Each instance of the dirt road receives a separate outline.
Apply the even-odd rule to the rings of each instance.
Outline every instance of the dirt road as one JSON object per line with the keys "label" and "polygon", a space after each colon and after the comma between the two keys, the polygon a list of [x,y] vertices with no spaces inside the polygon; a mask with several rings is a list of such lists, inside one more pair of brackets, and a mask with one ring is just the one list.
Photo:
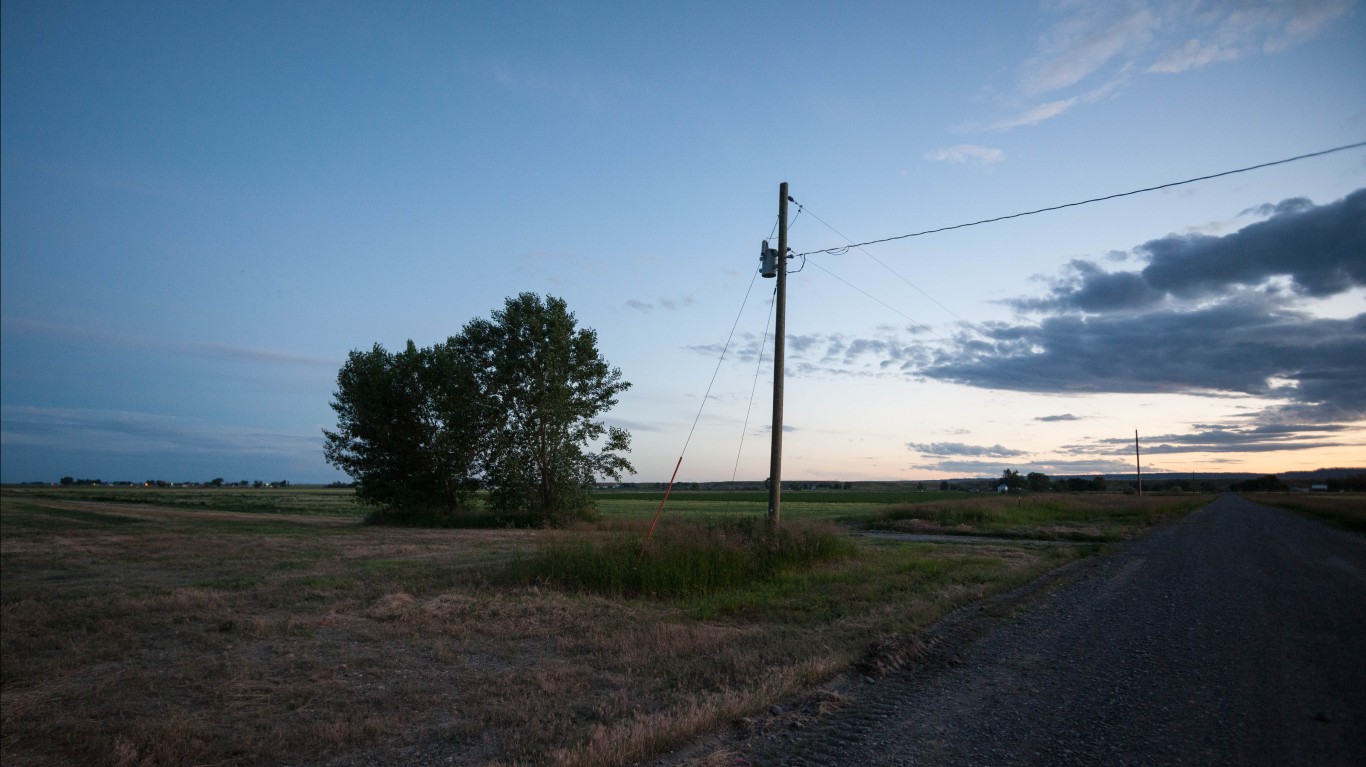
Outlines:
{"label": "dirt road", "polygon": [[[1002,621],[959,617],[939,646],[907,671],[852,684],[827,696],[845,700],[836,713],[817,717],[810,701],[758,725],[756,732],[725,744],[735,764],[768,765],[1366,765],[1366,538],[1330,529],[1314,521],[1227,495],[1184,520],[1083,565],[1058,588],[1035,595],[1019,613]],[[952,643],[978,633],[967,646]]]}

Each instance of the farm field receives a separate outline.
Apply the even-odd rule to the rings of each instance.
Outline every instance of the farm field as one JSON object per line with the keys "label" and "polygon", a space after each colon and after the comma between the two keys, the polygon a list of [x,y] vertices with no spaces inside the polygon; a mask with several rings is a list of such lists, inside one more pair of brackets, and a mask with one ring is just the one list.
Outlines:
{"label": "farm field", "polygon": [[1358,493],[1244,493],[1243,497],[1254,502],[1276,506],[1315,517],[1343,529],[1366,533],[1366,494]]}
{"label": "farm field", "polygon": [[[710,728],[748,716],[846,669],[880,639],[918,632],[955,608],[1028,581],[1054,567],[1099,549],[1092,540],[1059,546],[921,543],[851,535],[842,555],[747,584],[662,598],[614,597],[568,589],[526,576],[516,567],[565,542],[589,546],[642,538],[660,497],[600,497],[601,521],[568,530],[438,530],[364,526],[348,490],[6,488],[0,491],[0,555],[4,584],[0,610],[0,699],[4,722],[0,753],[6,765],[355,764],[420,762],[454,755],[456,764],[627,764],[685,741]],[[784,495],[784,523],[857,526],[939,518],[932,524],[985,533],[1016,502],[1009,525],[1019,537],[1058,538],[1057,525],[1092,527],[1123,538],[1202,504],[1201,497],[1144,498],[1106,496],[1078,510],[1076,501],[1020,515],[1020,498],[950,500],[926,492],[921,516],[893,519],[907,499],[857,498],[858,493]],[[761,515],[764,501],[703,493],[674,494],[652,545],[663,548],[720,520]],[[944,515],[957,504],[987,504],[952,519]]]}

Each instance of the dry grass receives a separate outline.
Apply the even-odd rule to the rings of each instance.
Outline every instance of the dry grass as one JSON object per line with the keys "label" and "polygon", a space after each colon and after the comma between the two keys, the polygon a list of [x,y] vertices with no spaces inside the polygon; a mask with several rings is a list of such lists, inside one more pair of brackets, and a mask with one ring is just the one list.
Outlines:
{"label": "dry grass", "polygon": [[348,764],[409,763],[600,765],[627,764],[683,742],[715,726],[753,713],[844,668],[878,637],[917,630],[958,605],[1029,578],[1074,553],[1002,547],[860,543],[857,556],[722,593],[664,601],[611,599],[515,583],[505,575],[513,555],[533,552],[547,535],[618,535],[590,528],[566,532],[414,530],[368,527],[336,518],[275,516],[36,497],[6,489],[0,496],[0,548],[4,585],[0,608],[0,701],[4,725],[0,753],[6,765]]}
{"label": "dry grass", "polygon": [[1359,532],[1366,532],[1366,494],[1358,493],[1245,493],[1246,498],[1255,502],[1273,505],[1313,516],[1344,529]]}
{"label": "dry grass", "polygon": [[982,535],[1015,538],[1103,542],[1133,537],[1156,525],[1208,503],[1212,497],[1197,495],[1126,495],[1093,493],[1079,494],[1050,493],[1024,496],[985,495],[969,499],[893,505],[872,517],[870,524],[873,528],[916,533]]}

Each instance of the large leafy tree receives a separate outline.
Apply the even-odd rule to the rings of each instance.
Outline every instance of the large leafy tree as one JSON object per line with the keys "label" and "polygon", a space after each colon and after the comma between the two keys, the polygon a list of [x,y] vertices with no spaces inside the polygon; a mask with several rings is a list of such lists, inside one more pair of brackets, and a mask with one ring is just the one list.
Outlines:
{"label": "large leafy tree", "polygon": [[484,477],[490,488],[489,504],[496,510],[555,523],[591,510],[589,491],[597,475],[620,479],[623,472],[635,472],[622,453],[629,452],[629,432],[606,425],[597,419],[617,402],[617,395],[629,388],[619,369],[610,367],[598,350],[596,332],[576,325],[575,318],[561,298],[525,293],[507,300],[504,308],[466,325],[458,339],[451,339],[463,349],[462,357],[472,362],[496,425],[490,432],[483,463]]}
{"label": "large leafy tree", "polygon": [[429,518],[466,510],[471,493],[477,488],[478,461],[488,421],[473,370],[450,343],[419,350],[411,340],[402,352],[390,353],[377,343],[370,351],[353,351],[339,373],[333,408],[338,418],[337,432],[325,431],[325,459],[357,481],[357,497],[363,502],[392,510],[423,513]]}
{"label": "large leafy tree", "polygon": [[496,512],[530,521],[558,523],[591,510],[590,488],[598,475],[619,479],[622,473],[635,471],[622,455],[629,451],[629,433],[597,420],[630,385],[600,355],[595,331],[578,328],[563,299],[526,293],[511,299],[488,319],[475,319],[444,344],[420,350],[410,340],[405,350],[392,354],[378,344],[368,351],[353,351],[340,372],[333,404],[339,421],[336,432],[324,430],[326,459],[356,480],[358,497],[390,516],[412,513],[425,520],[443,522],[448,515],[468,510],[472,493],[482,484],[489,488],[488,505]]}

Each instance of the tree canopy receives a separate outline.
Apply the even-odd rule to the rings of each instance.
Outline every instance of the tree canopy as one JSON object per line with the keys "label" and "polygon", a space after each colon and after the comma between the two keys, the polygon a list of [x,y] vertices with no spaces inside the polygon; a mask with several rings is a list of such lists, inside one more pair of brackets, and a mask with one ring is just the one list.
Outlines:
{"label": "tree canopy", "polygon": [[630,385],[600,355],[595,331],[580,327],[562,299],[522,293],[486,319],[474,319],[445,343],[419,350],[411,340],[405,350],[394,355],[377,344],[368,352],[353,351],[339,373],[333,408],[338,414],[337,432],[325,431],[327,460],[356,480],[359,499],[396,515],[417,514],[440,522],[470,512],[472,493],[482,485],[488,489],[487,507],[500,514],[529,521],[559,523],[592,510],[588,491],[597,475],[620,479],[622,472],[635,472],[622,454],[629,451],[630,433],[597,420]]}

